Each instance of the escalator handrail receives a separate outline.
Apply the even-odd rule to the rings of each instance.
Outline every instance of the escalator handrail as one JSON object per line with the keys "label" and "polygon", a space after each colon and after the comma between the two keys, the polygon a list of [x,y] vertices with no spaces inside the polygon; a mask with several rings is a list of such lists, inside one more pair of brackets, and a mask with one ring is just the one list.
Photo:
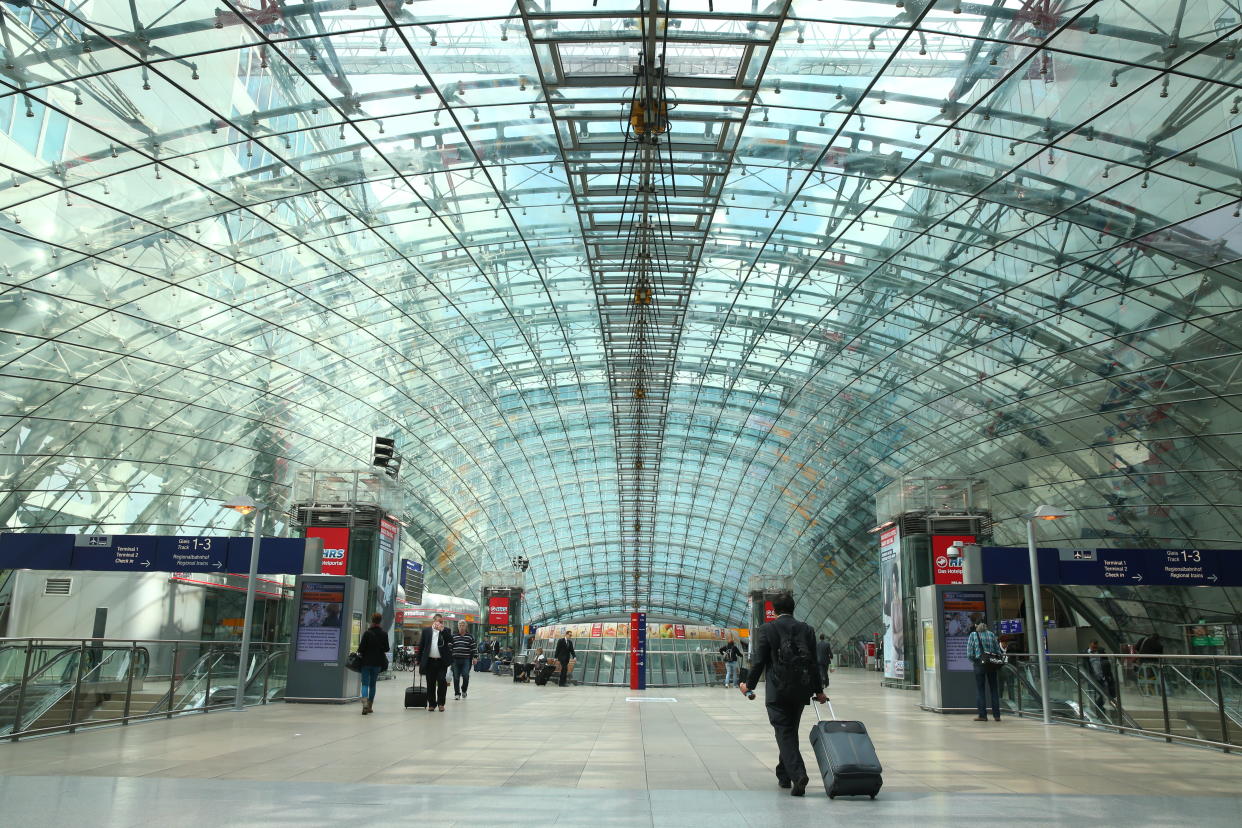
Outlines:
{"label": "escalator handrail", "polygon": [[[1228,705],[1224,705],[1223,710],[1218,700],[1199,686],[1198,682],[1179,669],[1178,665],[1171,664],[1167,666],[1173,670],[1188,686],[1192,687],[1201,695],[1235,724],[1242,728],[1242,719],[1230,711]],[[1232,679],[1232,674],[1229,674]]]}

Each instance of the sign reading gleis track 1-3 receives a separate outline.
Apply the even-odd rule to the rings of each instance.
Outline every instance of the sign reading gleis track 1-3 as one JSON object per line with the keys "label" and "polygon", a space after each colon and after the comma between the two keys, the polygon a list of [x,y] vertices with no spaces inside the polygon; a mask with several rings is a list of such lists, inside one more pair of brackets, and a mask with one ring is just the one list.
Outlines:
{"label": "sign reading gleis track 1-3", "polygon": [[[1182,586],[1242,586],[1242,550],[1214,549],[1114,549],[1061,547],[1038,549],[1038,559],[1041,581],[1045,584],[1073,585]],[[982,547],[983,578],[986,583],[1030,583],[1028,553],[1026,547]]]}

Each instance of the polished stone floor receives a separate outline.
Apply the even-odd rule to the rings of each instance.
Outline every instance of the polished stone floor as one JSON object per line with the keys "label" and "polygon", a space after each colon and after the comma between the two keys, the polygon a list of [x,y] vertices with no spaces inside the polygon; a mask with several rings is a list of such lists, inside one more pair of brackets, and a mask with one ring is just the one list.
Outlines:
{"label": "polished stone floor", "polygon": [[[469,701],[452,702],[445,714],[402,710],[399,681],[382,681],[375,715],[362,717],[357,706],[274,705],[240,714],[221,712],[0,745],[0,821],[5,825],[397,825],[603,825],[718,826],[729,824],[798,826],[860,820],[874,824],[971,825],[1237,825],[1242,823],[1242,758],[1209,750],[1021,720],[982,723],[921,712],[912,693],[881,689],[873,672],[837,671],[831,690],[838,716],[867,721],[885,768],[885,785],[879,799],[828,799],[813,779],[806,799],[794,799],[774,784],[775,750],[761,703],[721,688],[659,689],[637,694],[623,689],[514,685],[509,679],[476,674]],[[627,702],[633,695],[677,701]],[[803,756],[814,767],[809,745]]]}

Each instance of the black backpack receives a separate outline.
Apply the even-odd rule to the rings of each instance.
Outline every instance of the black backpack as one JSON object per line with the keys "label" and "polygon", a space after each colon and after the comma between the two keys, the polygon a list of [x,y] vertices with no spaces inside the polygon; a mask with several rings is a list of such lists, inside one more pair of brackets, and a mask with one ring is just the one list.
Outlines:
{"label": "black backpack", "polygon": [[773,687],[779,697],[786,702],[805,702],[811,694],[814,685],[813,670],[815,659],[799,632],[799,624],[786,635],[777,634],[778,639],[770,671]]}

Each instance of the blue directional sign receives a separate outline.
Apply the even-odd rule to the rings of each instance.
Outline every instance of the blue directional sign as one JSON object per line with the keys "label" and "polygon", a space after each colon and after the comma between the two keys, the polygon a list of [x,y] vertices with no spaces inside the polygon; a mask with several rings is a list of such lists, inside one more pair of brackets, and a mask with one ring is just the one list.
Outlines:
{"label": "blue directional sign", "polygon": [[[130,572],[155,572],[248,573],[252,539],[247,537],[175,536],[143,535],[0,533],[0,569],[80,570]],[[258,572],[265,574],[302,574],[306,540],[300,538],[262,538]]]}
{"label": "blue directional sign", "polygon": [[[274,538],[264,537],[261,541],[258,572],[264,574],[302,574],[304,570],[304,556],[306,540],[302,538]],[[253,538],[233,537],[229,539],[229,548],[225,572],[248,574]]]}
{"label": "blue directional sign", "polygon": [[220,573],[225,572],[230,543],[235,539],[230,537],[170,536],[160,536],[159,541],[156,568],[162,571]]}
{"label": "blue directional sign", "polygon": [[74,545],[74,536],[66,534],[4,533],[0,535],[0,569],[33,569],[66,570],[72,568],[72,557]]}
{"label": "blue directional sign", "polygon": [[[1048,585],[1203,586],[1242,586],[1242,550],[1196,549],[1115,549],[1066,547],[1038,549],[1041,582]],[[982,551],[984,582],[1024,584],[1030,582],[1027,550],[1019,547],[984,547]]]}
{"label": "blue directional sign", "polygon": [[88,535],[74,536],[71,569],[82,570],[133,572],[158,571],[157,558],[158,536],[146,535]]}

